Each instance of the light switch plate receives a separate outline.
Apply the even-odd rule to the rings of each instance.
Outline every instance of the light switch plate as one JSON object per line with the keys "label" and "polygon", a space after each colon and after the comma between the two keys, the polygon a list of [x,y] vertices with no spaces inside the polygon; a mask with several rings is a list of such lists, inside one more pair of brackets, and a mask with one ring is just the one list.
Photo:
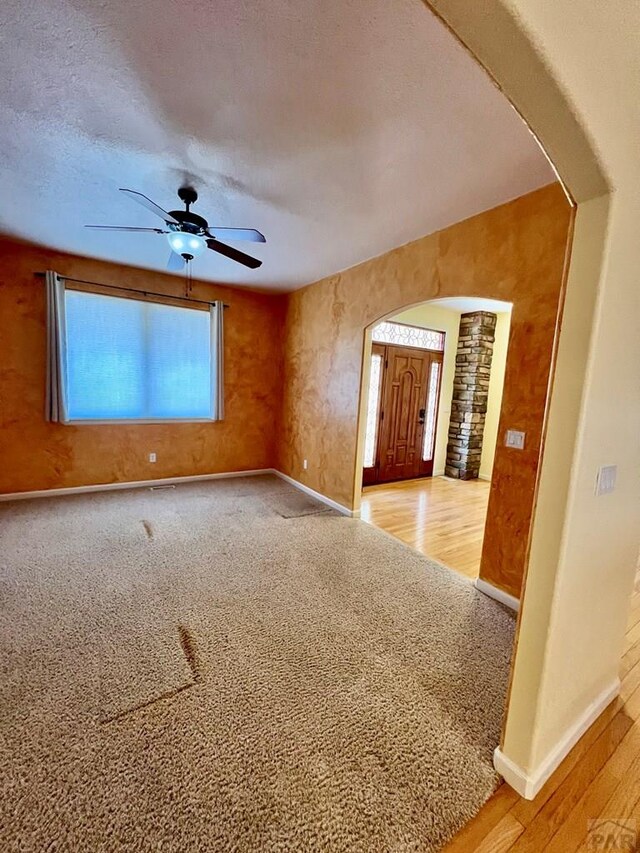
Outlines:
{"label": "light switch plate", "polygon": [[506,431],[505,445],[513,449],[524,449],[525,441],[525,433],[521,431],[511,429]]}
{"label": "light switch plate", "polygon": [[611,493],[615,490],[617,474],[617,465],[608,465],[599,468],[597,477],[595,494],[598,496]]}

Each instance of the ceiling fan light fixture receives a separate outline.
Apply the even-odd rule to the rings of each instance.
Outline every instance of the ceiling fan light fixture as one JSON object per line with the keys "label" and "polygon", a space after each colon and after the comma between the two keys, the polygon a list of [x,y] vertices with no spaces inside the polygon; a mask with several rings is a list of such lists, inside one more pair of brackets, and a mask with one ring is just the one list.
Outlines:
{"label": "ceiling fan light fixture", "polygon": [[179,255],[189,255],[192,257],[196,257],[206,250],[207,246],[205,239],[198,235],[177,231],[172,231],[167,236],[168,242],[172,251]]}

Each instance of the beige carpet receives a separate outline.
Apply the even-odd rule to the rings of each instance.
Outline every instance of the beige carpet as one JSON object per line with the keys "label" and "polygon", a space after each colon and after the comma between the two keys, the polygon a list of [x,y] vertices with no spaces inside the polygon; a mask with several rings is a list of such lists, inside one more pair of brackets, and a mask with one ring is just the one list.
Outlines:
{"label": "beige carpet", "polygon": [[434,851],[474,815],[498,783],[490,758],[499,736],[514,626],[512,617],[465,580],[362,522],[310,509],[308,500],[274,477],[259,477],[181,486],[167,491],[133,491],[0,504],[2,546],[0,575],[2,676],[0,730],[0,848],[4,851],[349,851]]}

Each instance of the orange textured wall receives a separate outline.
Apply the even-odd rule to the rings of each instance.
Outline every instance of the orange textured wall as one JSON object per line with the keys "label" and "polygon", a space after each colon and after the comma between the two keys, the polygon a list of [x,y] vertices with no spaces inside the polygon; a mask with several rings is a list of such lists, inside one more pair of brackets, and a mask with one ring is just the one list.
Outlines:
{"label": "orange textured wall", "polygon": [[[33,272],[52,269],[66,276],[183,296],[184,284],[180,278],[64,254],[2,238],[0,248],[0,492],[6,493],[103,483],[120,482],[270,467],[276,462],[275,427],[281,413],[282,361],[281,346],[285,297],[193,281],[193,297],[203,299],[222,299],[231,306],[225,313],[225,420],[218,423],[128,425],[124,424],[72,426],[47,423],[44,418],[45,360],[46,343],[44,283]],[[155,465],[147,461],[150,450],[158,453]]]}
{"label": "orange textured wall", "polygon": [[[357,506],[359,477],[355,467],[364,329],[375,320],[421,301],[448,296],[482,296],[513,302],[513,310],[499,436],[509,427],[527,431],[525,451],[509,450],[499,440],[495,460],[480,576],[515,595],[519,595],[526,559],[527,541],[533,509],[549,377],[564,277],[565,254],[573,212],[559,185],[552,185],[292,293],[289,297],[286,326],[282,436],[279,447],[279,468],[295,479],[349,507]],[[302,467],[305,457],[309,464],[308,471]]]}

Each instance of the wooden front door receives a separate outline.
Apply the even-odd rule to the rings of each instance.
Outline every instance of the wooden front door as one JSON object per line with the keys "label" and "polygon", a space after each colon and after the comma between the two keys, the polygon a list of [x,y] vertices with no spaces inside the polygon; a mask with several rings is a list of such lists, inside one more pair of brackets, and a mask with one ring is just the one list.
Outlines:
{"label": "wooden front door", "polygon": [[428,377],[429,351],[388,345],[381,416],[378,473],[378,482],[414,478],[422,473],[422,446]]}
{"label": "wooden front door", "polygon": [[[432,475],[433,469],[433,442],[435,433],[442,360],[442,353],[390,344],[385,345],[373,344],[372,361],[379,360],[376,367],[379,380],[377,391],[377,423],[375,456],[363,473],[363,485]],[[425,447],[425,430],[427,430],[427,443],[430,447]]]}

